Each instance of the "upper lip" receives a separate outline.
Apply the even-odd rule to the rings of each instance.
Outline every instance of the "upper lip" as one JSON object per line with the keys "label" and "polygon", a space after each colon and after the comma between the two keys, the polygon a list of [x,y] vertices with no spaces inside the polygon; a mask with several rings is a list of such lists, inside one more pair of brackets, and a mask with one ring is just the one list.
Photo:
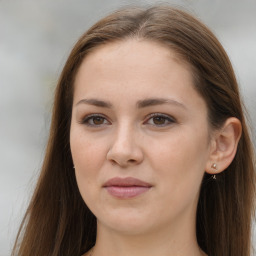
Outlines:
{"label": "upper lip", "polygon": [[152,187],[152,185],[148,183],[143,181],[136,178],[130,177],[123,178],[117,177],[116,177],[109,180],[103,184],[103,187],[115,186],[126,187],[133,186],[148,187]]}

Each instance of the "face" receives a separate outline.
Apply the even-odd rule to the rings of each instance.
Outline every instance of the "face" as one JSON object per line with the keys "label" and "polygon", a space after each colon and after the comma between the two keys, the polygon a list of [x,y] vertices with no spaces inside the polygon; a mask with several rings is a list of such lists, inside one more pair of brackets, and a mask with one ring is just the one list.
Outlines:
{"label": "face", "polygon": [[165,227],[171,228],[182,223],[194,223],[200,186],[209,156],[210,148],[206,103],[194,88],[192,76],[189,66],[177,58],[174,52],[156,43],[131,39],[124,42],[109,43],[96,49],[85,58],[77,74],[74,86],[74,96],[70,136],[71,151],[75,167],[76,178],[80,192],[85,202],[97,218],[98,226],[109,230],[131,234],[147,232]]}

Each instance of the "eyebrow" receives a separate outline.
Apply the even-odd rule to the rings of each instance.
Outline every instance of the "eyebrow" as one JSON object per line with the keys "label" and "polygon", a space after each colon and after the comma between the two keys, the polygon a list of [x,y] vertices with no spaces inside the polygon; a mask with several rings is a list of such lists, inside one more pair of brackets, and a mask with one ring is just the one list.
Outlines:
{"label": "eyebrow", "polygon": [[109,102],[101,100],[95,99],[83,99],[79,101],[76,105],[76,106],[83,103],[84,104],[92,105],[94,106],[106,108],[111,108],[112,106],[113,105]]}
{"label": "eyebrow", "polygon": [[151,98],[147,99],[138,101],[136,105],[137,105],[138,108],[142,108],[151,106],[167,104],[175,105],[183,108],[186,109],[185,105],[180,102],[177,101],[172,99],[160,98]]}
{"label": "eyebrow", "polygon": [[[147,98],[149,99],[139,100],[136,104],[136,106],[139,108],[143,108],[158,105],[168,104],[175,105],[182,108],[186,109],[186,106],[180,102],[177,101],[172,99],[160,98]],[[76,106],[80,104],[86,104],[95,106],[100,107],[107,108],[111,108],[114,106],[109,102],[93,98],[91,99],[83,99],[79,101],[76,105]]]}

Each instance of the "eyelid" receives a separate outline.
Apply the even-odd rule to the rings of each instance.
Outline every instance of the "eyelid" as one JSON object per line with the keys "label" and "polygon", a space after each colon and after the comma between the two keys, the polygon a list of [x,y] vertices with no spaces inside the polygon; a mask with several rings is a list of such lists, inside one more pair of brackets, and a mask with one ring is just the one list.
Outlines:
{"label": "eyelid", "polygon": [[105,115],[98,113],[92,113],[94,114],[89,114],[84,117],[79,121],[77,121],[81,124],[86,125],[92,127],[100,127],[105,125],[107,124],[103,124],[97,125],[89,124],[89,122],[88,121],[93,118],[95,117],[99,117],[104,119],[108,122],[107,126],[108,125],[111,123]]}
{"label": "eyelid", "polygon": [[167,118],[165,119],[169,121],[169,123],[167,124],[160,125],[152,124],[150,125],[154,126],[159,127],[163,126],[162,127],[171,125],[172,124],[177,122],[177,121],[174,117],[167,114],[159,113],[153,113],[149,114],[146,118],[146,121],[142,123],[144,124],[148,122],[151,118],[156,117],[160,117]]}
{"label": "eyelid", "polygon": [[[146,116],[145,118],[146,120],[142,123],[146,125],[148,125],[147,124],[152,126],[161,127],[169,126],[170,125],[177,122],[177,121],[174,117],[167,114],[156,112],[158,113],[152,113]],[[107,117],[103,114],[98,113],[94,113],[92,114],[88,114],[80,120],[79,119],[78,123],[89,126],[90,127],[101,127],[106,125],[110,125],[111,123]],[[153,117],[159,117],[163,118],[169,122],[162,124],[150,124],[148,123],[151,118],[155,118]],[[96,118],[98,117],[103,118],[105,121],[101,124],[90,124],[89,122],[92,118]],[[106,124],[105,122],[106,120],[107,122]]]}

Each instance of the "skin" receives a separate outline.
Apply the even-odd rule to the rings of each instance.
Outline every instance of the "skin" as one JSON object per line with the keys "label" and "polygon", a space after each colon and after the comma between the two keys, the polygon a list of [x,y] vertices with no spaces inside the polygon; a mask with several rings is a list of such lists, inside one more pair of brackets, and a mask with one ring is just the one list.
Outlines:
{"label": "skin", "polygon": [[[87,56],[81,65],[76,77],[74,88],[74,100],[70,136],[71,151],[75,167],[75,172],[79,189],[84,201],[97,218],[97,238],[93,256],[102,255],[131,255],[150,256],[157,255],[194,256],[205,255],[200,249],[196,240],[195,218],[200,186],[205,170],[210,169],[212,162],[212,153],[217,142],[211,139],[209,125],[207,121],[207,110],[205,102],[194,88],[191,71],[188,65],[177,58],[174,52],[156,43],[143,40],[131,39],[126,41],[111,43],[99,47]],[[136,197],[127,199],[116,198],[109,194],[103,186],[105,182],[114,177],[134,177],[149,183],[153,186],[146,192]],[[138,107],[138,103],[152,98],[157,99],[166,99],[170,101],[159,104]],[[95,100],[106,102],[112,106],[100,106]],[[99,117],[90,117],[91,113]],[[158,116],[152,117],[155,112]]]}

